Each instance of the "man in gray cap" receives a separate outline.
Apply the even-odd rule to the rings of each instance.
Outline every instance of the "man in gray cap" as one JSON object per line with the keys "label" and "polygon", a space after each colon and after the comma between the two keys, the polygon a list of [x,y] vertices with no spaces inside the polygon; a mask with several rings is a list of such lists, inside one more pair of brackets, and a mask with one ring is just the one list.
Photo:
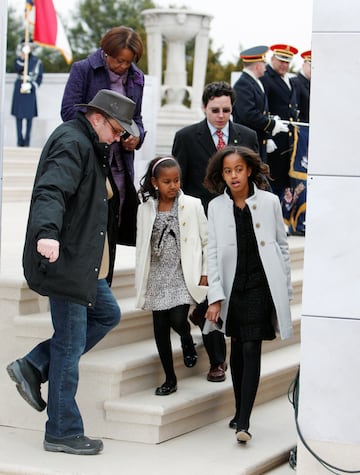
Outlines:
{"label": "man in gray cap", "polygon": [[[21,396],[36,410],[41,411],[47,406],[48,417],[45,430],[44,447],[47,451],[86,455],[97,454],[103,449],[103,441],[86,438],[83,423],[75,398],[78,386],[80,357],[98,343],[120,321],[121,311],[109,287],[114,264],[117,226],[118,221],[113,211],[119,207],[112,205],[113,194],[109,179],[108,154],[112,143],[119,140],[126,131],[135,137],[139,132],[132,119],[135,102],[111,90],[100,90],[83,112],[79,112],[77,118],[62,124],[52,133],[42,151],[35,180],[31,201],[23,257],[24,274],[30,288],[42,295],[49,296],[51,316],[54,332],[51,338],[40,343],[22,358],[10,363],[7,368],[8,374],[15,383]],[[47,405],[41,395],[41,384],[48,381]]]}

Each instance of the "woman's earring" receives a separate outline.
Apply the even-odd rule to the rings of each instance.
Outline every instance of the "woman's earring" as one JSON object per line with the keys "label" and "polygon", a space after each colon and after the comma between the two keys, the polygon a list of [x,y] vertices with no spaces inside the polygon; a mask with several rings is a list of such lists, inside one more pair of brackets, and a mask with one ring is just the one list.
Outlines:
{"label": "woman's earring", "polygon": [[158,191],[158,186],[155,186],[155,191]]}

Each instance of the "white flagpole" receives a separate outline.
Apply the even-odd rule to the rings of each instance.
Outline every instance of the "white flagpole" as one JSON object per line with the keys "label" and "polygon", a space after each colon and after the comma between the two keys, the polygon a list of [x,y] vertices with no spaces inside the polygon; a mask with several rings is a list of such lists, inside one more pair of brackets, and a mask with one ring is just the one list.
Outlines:
{"label": "white flagpole", "polygon": [[[4,110],[5,88],[6,62],[7,34],[7,24],[8,4],[7,0],[3,0],[2,8],[0,10],[0,33],[0,56],[0,124],[4,124]],[[1,176],[0,185],[0,222],[1,224],[2,213],[2,206],[3,184],[3,165],[4,143],[4,127],[0,127],[0,178]],[[0,226],[0,263],[1,261],[1,225]]]}

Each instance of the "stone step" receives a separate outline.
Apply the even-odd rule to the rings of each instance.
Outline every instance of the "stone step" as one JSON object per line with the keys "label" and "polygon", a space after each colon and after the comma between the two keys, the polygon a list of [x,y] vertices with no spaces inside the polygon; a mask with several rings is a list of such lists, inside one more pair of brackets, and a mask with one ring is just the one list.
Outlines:
{"label": "stone step", "polygon": [[[85,395],[80,389],[79,398],[84,415],[89,413],[88,431],[107,437],[122,440],[156,444],[215,422],[226,417],[232,417],[234,408],[232,383],[229,375],[224,383],[209,383],[206,379],[206,374],[187,377],[178,379],[178,391],[168,397],[159,397],[154,395],[154,387],[115,398],[115,386],[108,396],[104,393],[104,379],[109,379],[109,375],[102,371],[94,371],[93,365],[99,365],[99,357],[94,354],[83,360],[81,377],[92,381],[93,387],[90,398],[100,401],[105,401],[103,405],[85,401]],[[263,354],[260,386],[255,404],[262,404],[287,393],[288,388],[296,373],[298,366],[300,345],[293,345]],[[120,371],[125,366],[118,360],[118,367]],[[115,367],[110,372],[115,373]],[[84,375],[88,371],[88,376]]]}
{"label": "stone step", "polygon": [[20,164],[29,165],[29,169],[36,170],[37,164],[40,157],[41,152],[41,148],[31,147],[23,147],[25,148],[17,147],[3,147],[3,167],[4,173],[5,171],[17,168]]}
{"label": "stone step", "polygon": [[37,148],[25,147],[4,147],[3,164],[3,200],[5,203],[12,202],[25,202],[30,200],[35,175],[41,150]]}
{"label": "stone step", "polygon": [[[122,313],[121,324],[111,331],[105,339],[100,342],[96,348],[106,348],[131,343],[151,338],[152,334],[152,317],[150,313],[134,308],[134,299],[132,297],[122,299],[119,303]],[[51,320],[50,311],[24,315],[14,317],[14,321],[16,336],[19,338],[32,339],[32,343],[27,343],[34,345],[45,339],[50,337],[53,331]]]}
{"label": "stone step", "polygon": [[26,174],[25,172],[21,171],[19,172],[14,172],[10,174],[4,175],[3,180],[3,185],[6,190],[19,190],[23,189],[27,191],[32,189],[32,187],[34,180],[34,175],[31,173]]}
{"label": "stone step", "polygon": [[[81,375],[78,396],[78,400],[85,417],[93,422],[92,431],[96,434],[96,427],[102,427],[106,436],[114,437],[114,433],[107,431],[114,426],[104,415],[104,402],[124,397],[131,399],[134,393],[144,393],[153,396],[154,388],[163,382],[163,374],[152,332],[152,317],[143,312],[136,316],[130,312],[123,314],[123,320],[118,327],[111,332],[109,336],[81,359],[80,366]],[[49,312],[42,315],[28,315],[16,318],[12,330],[14,344],[2,362],[5,367],[11,360],[24,354],[30,348],[52,334]],[[208,358],[203,345],[200,330],[193,326],[192,331],[199,358],[197,365],[191,369],[184,367],[179,336],[173,333],[172,340],[175,369],[179,383],[179,388],[188,380],[189,376],[206,384],[204,388],[211,392],[219,385],[204,380],[208,369]],[[263,355],[271,355],[283,349],[283,355],[292,354],[292,348],[297,348],[300,340],[300,329],[301,305],[291,308],[295,331],[292,339],[282,341],[278,338],[263,344]],[[42,420],[34,416],[27,406],[19,405],[13,400],[14,410],[9,412],[3,422],[9,425],[37,429]],[[10,380],[5,379],[1,392],[6,400],[13,395],[14,387]],[[220,410],[224,411],[232,397],[230,372],[228,370],[227,386],[227,398],[223,398],[223,406]],[[291,369],[291,374],[296,370],[298,355]],[[47,385],[42,385],[43,397],[46,398]],[[287,387],[289,382],[288,369],[285,373]],[[283,356],[284,361],[288,362],[290,358]],[[150,443],[158,436],[153,434]],[[270,385],[279,386],[277,381]],[[211,396],[211,404],[216,404]],[[160,399],[154,396],[156,403]],[[281,387],[282,392],[287,388]],[[276,380],[280,379],[278,374]]]}
{"label": "stone step", "polygon": [[[134,303],[134,297],[127,297],[118,299],[122,314],[121,323],[115,328],[97,345],[96,350],[115,347],[153,338],[152,313],[140,309],[136,309]],[[35,308],[35,312],[18,315],[13,317],[16,337],[25,340],[28,347],[36,345],[42,340],[50,337],[53,331],[50,313],[48,309],[48,302],[46,298],[38,301],[36,294],[24,287],[23,291],[25,295],[29,294],[35,296],[37,304],[32,304],[30,308]],[[276,340],[268,342],[264,342],[264,351],[271,351],[275,345],[279,345],[285,346],[300,341],[300,330],[301,304],[297,303],[292,303],[291,309],[294,326],[294,336],[292,339],[281,341]],[[35,313],[39,308],[39,302],[41,302],[43,311]],[[192,334],[196,334],[197,328],[193,326]]]}
{"label": "stone step", "polygon": [[[160,444],[155,445],[104,439],[104,450],[100,457],[71,457],[65,454],[51,454],[42,450],[43,434],[43,426],[38,431],[0,426],[0,436],[1,455],[0,462],[0,474],[22,475],[26,474],[41,475],[65,475],[74,474],[101,475],[117,475],[121,473],[128,475],[146,474],[151,475],[195,475],[259,475],[267,472],[275,467],[286,463],[290,449],[295,445],[296,435],[293,420],[293,412],[286,395],[261,405],[257,405],[253,410],[251,428],[253,439],[245,446],[236,443],[234,433],[228,427],[228,417],[204,427]],[[86,426],[89,420],[85,420]]]}
{"label": "stone step", "polygon": [[288,241],[290,249],[290,253],[291,267],[292,271],[303,268],[304,250],[304,237],[296,236],[289,236]]}
{"label": "stone step", "polygon": [[26,186],[22,187],[9,187],[4,179],[3,198],[4,202],[10,203],[11,202],[29,202],[31,198],[32,191],[32,187],[33,179],[32,180],[31,185]]}
{"label": "stone step", "polygon": [[276,468],[266,472],[264,472],[264,474],[269,475],[294,475],[295,471],[290,467],[289,463],[285,463]]}

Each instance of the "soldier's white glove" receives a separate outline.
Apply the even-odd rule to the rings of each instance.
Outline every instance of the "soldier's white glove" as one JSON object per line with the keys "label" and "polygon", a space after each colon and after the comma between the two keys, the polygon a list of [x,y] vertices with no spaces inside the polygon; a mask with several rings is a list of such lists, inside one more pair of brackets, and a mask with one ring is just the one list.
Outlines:
{"label": "soldier's white glove", "polygon": [[268,139],[267,141],[266,148],[267,153],[273,153],[277,148],[276,144],[275,143],[272,139]]}
{"label": "soldier's white glove", "polygon": [[29,54],[31,50],[29,45],[27,44],[22,47],[22,52],[25,54]]}
{"label": "soldier's white glove", "polygon": [[275,118],[275,125],[272,131],[272,136],[274,136],[281,132],[286,132],[286,134],[289,130],[288,125],[284,123],[281,119],[277,118]]}
{"label": "soldier's white glove", "polygon": [[30,93],[31,91],[32,86],[31,83],[25,82],[26,83],[22,83],[21,86],[20,92],[23,93]]}

